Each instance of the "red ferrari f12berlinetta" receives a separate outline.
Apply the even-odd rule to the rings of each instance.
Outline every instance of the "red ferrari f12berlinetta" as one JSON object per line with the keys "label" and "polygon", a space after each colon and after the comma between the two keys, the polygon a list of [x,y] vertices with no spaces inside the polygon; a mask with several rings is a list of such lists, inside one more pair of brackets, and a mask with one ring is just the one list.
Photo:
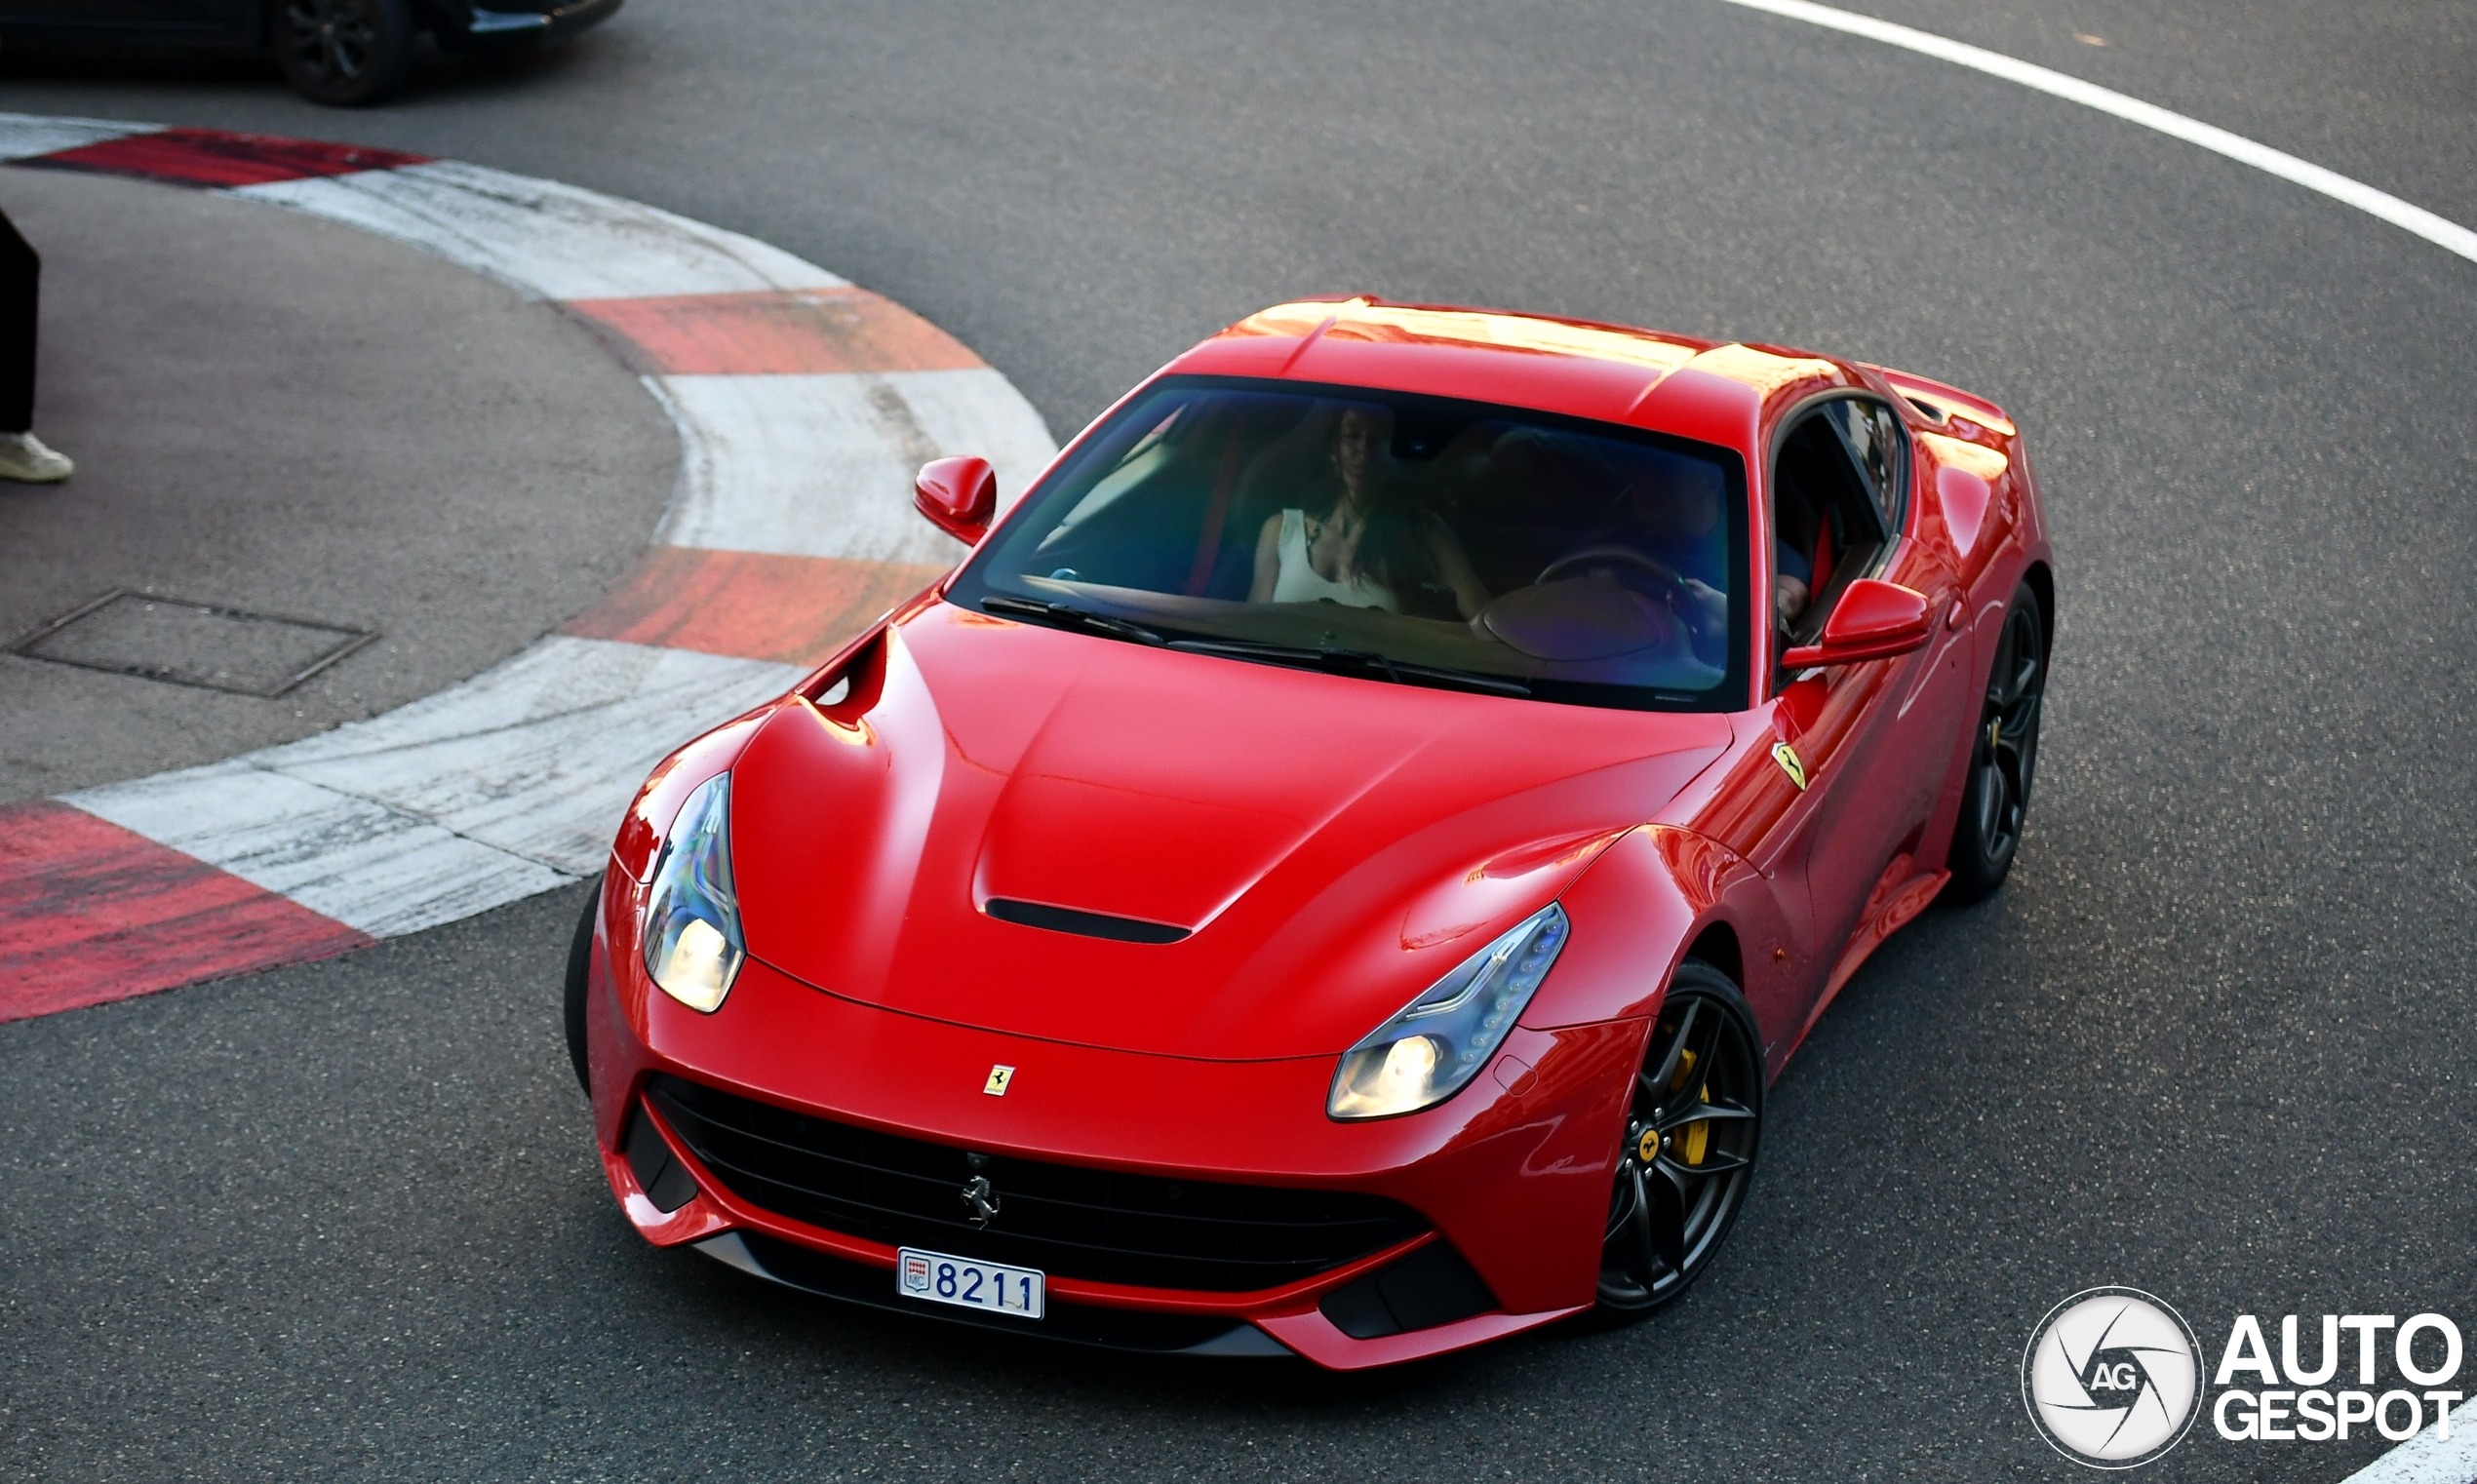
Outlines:
{"label": "red ferrari f12berlinetta", "polygon": [[1351,1369],[1435,1354],[1573,1316],[1632,1319],[1672,1299],[1712,1264],[1754,1178],[1768,1083],[1868,953],[1940,894],[1974,899],[2001,885],[2023,836],[2056,606],[2047,531],[2016,426],[1993,405],[1929,379],[1823,355],[1568,320],[1356,298],[1280,304],[1206,339],[1122,398],[1024,491],[999,491],[983,460],[946,457],[921,471],[916,503],[972,554],[787,695],[687,745],[658,768],[628,813],[570,961],[567,1024],[609,1183],[638,1230],[794,1287],[885,1308],[1147,1352],[1285,1355]]}

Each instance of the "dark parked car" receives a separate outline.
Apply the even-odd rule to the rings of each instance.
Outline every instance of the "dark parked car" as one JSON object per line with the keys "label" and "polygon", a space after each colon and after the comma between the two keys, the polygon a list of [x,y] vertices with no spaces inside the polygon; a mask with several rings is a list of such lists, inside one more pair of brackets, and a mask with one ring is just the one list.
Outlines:
{"label": "dark parked car", "polygon": [[553,44],[601,22],[619,10],[622,0],[492,0],[489,9],[462,0],[0,0],[0,42],[71,48],[196,48],[270,52],[297,91],[321,103],[349,106],[374,102],[400,87],[411,69],[416,33],[428,31],[443,49],[455,53],[503,52]]}

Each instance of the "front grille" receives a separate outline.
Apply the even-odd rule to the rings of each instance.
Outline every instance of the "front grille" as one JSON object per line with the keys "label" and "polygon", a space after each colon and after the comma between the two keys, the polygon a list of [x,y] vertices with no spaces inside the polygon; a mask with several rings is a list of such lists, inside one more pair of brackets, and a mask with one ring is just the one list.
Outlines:
{"label": "front grille", "polygon": [[[1428,1226],[1413,1210],[1388,1199],[1356,1193],[1176,1180],[1003,1156],[974,1156],[963,1149],[865,1129],[785,1110],[670,1076],[656,1076],[648,1097],[699,1161],[737,1198],[808,1225],[894,1246],[913,1246],[1040,1269],[1052,1275],[1147,1287],[1246,1293],[1308,1277],[1422,1233]],[[974,1174],[987,1176],[997,1193],[999,1212],[985,1230],[971,1225],[962,1191]]]}

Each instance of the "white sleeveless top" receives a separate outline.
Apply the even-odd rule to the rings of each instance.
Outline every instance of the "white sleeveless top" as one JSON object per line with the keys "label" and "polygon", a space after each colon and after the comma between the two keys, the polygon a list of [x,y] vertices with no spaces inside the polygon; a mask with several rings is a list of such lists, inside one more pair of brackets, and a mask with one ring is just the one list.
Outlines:
{"label": "white sleeveless top", "polygon": [[1356,571],[1345,582],[1328,581],[1316,571],[1310,560],[1304,513],[1300,508],[1283,509],[1278,535],[1278,569],[1273,596],[1275,602],[1293,603],[1328,600],[1344,605],[1399,611],[1396,600],[1388,588]]}

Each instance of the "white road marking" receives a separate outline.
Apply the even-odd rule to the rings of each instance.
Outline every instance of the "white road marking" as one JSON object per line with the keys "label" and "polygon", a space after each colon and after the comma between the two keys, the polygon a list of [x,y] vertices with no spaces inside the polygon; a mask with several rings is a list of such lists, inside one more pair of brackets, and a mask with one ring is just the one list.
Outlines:
{"label": "white road marking", "polygon": [[[2045,67],[1899,24],[1802,0],[1726,0],[1735,5],[1882,42],[1999,77],[2190,142],[2352,206],[2472,261],[2477,261],[2477,233],[2374,187],[2219,128]],[[2470,1484],[2477,1479],[2477,1400],[2454,1412],[2449,1440],[2438,1440],[2430,1429],[2397,1446],[2342,1484]]]}
{"label": "white road marking", "polygon": [[1899,24],[1804,0],[1726,0],[1732,4],[1878,41],[1986,73],[2092,108],[2189,142],[2325,195],[2396,225],[2467,259],[2477,260],[2477,233],[2367,184],[2219,128],[2098,85],[2003,55]]}
{"label": "white road marking", "polygon": [[782,694],[806,673],[801,667],[608,641],[553,636],[464,683],[378,717],[234,760],[368,801],[573,877],[600,870],[634,789],[671,750],[722,722]]}
{"label": "white road marking", "polygon": [[541,298],[575,299],[846,287],[848,281],[763,242],[648,206],[557,182],[456,162],[442,161],[414,166],[242,187],[228,194],[308,212],[422,248]]}
{"label": "white road marking", "polygon": [[78,118],[0,113],[0,161],[23,159],[80,147],[132,135],[160,132],[166,126]]}
{"label": "white road marking", "polygon": [[562,885],[571,879],[536,861],[522,859],[377,803],[232,760],[64,796],[64,801],[377,938],[443,924]]}
{"label": "white road marking", "polygon": [[[2361,182],[2228,132],[2113,91],[2031,63],[1902,25],[1801,0],[1726,0],[1732,4],[1879,41],[1996,76],[2169,135],[2331,197],[2400,227],[2469,260],[2477,260],[2477,233]],[[2477,1479],[2477,1401],[2454,1413],[2451,1439],[2439,1442],[2429,1430],[2400,1445],[2349,1478],[2343,1484],[2468,1484]]]}
{"label": "white road marking", "polygon": [[1039,415],[1001,373],[989,369],[904,372],[647,377],[682,431],[683,452],[678,490],[658,540],[669,544],[776,554],[952,566],[964,549],[924,522],[912,507],[913,481],[922,462],[947,454],[978,453],[996,466],[1003,499],[1012,501],[1054,456],[1055,447]]}
{"label": "white road marking", "polygon": [[2449,1439],[2437,1439],[2430,1424],[2422,1432],[2388,1451],[2371,1464],[2346,1478],[2341,1484],[2468,1484],[2477,1478],[2477,1401],[2469,1401],[2452,1413]]}
{"label": "white road marking", "polygon": [[602,641],[552,637],[465,683],[371,720],[224,762],[68,795],[64,801],[377,937],[419,931],[554,887],[599,870],[634,788],[670,750],[714,724],[781,693],[802,675],[798,667]]}

